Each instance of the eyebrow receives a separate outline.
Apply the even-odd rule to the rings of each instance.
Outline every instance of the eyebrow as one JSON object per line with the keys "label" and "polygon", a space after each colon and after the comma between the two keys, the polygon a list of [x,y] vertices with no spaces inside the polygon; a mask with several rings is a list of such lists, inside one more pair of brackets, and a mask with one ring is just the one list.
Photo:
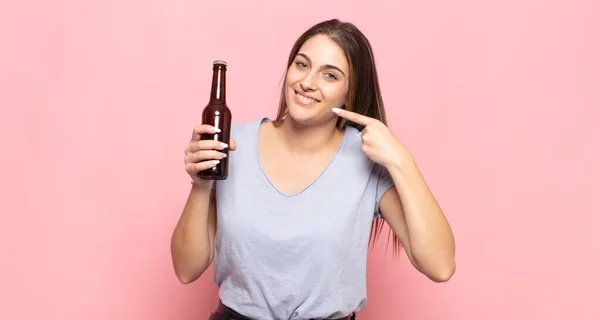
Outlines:
{"label": "eyebrow", "polygon": [[[346,76],[344,72],[338,67],[334,65],[326,64],[328,65],[324,65],[323,68],[328,69],[334,69],[339,71],[342,75]],[[310,64],[312,64],[311,60],[306,54],[302,53],[299,53],[297,54],[305,58],[309,63]]]}

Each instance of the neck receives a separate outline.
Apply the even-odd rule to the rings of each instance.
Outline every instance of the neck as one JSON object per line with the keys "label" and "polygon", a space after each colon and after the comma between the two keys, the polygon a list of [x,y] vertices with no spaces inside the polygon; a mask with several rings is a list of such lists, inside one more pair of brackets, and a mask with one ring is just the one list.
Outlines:
{"label": "neck", "polygon": [[336,128],[336,117],[331,121],[316,125],[303,125],[289,118],[286,118],[278,129],[278,135],[285,143],[291,152],[306,153],[311,153],[331,145],[338,145],[344,133]]}

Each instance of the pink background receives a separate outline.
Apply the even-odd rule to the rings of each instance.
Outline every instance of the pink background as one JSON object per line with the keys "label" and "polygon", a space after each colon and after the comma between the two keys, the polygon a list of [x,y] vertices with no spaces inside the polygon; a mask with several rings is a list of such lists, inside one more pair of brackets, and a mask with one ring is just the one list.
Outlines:
{"label": "pink background", "polygon": [[411,150],[451,222],[457,240],[457,272],[449,283],[435,285],[413,270],[404,256],[394,261],[383,237],[369,259],[369,304],[358,319],[454,319],[459,320],[550,319],[600,319],[600,230],[600,32],[599,1],[494,0],[422,1],[190,1],[186,0],[22,1],[0,3],[0,131],[2,156],[0,300],[0,319],[114,320],[205,319],[217,300],[210,269],[197,283],[187,286],[179,284],[170,266],[169,239],[190,187],[183,165],[183,152],[208,97],[212,60],[228,60],[228,101],[237,122],[274,115],[287,54],[297,36],[315,22],[334,17],[352,21],[368,35],[374,47],[391,128]]}

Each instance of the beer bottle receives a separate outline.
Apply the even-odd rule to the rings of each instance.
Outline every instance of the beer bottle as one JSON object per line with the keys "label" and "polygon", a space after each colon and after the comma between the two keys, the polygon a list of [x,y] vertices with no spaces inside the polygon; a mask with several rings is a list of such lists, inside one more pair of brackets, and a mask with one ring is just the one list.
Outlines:
{"label": "beer bottle", "polygon": [[[230,142],[230,135],[232,116],[230,111],[226,103],[226,67],[227,65],[225,61],[218,60],[213,63],[213,74],[210,99],[202,114],[202,123],[214,126],[216,128],[220,129],[220,132],[213,134],[203,134],[201,137],[202,140],[215,140],[229,144]],[[201,179],[212,180],[224,180],[228,178],[229,146],[221,151],[228,156],[220,160],[220,162],[213,168],[201,171],[197,174]]]}

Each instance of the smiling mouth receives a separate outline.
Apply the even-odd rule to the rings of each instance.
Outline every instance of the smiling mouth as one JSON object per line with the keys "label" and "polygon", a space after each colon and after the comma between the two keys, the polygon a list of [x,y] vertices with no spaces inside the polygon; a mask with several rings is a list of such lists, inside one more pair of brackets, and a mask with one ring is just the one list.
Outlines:
{"label": "smiling mouth", "polygon": [[296,96],[299,101],[304,104],[314,104],[319,102],[321,101],[311,98],[307,97],[299,93],[298,91],[294,90]]}

